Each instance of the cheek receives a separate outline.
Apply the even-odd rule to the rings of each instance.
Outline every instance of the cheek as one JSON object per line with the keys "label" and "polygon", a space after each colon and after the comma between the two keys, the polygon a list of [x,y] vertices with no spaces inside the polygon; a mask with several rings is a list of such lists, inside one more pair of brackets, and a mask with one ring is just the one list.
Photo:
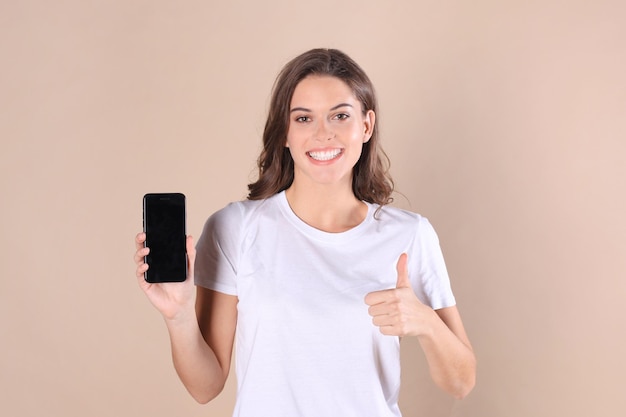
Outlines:
{"label": "cheek", "polygon": [[351,123],[347,124],[337,125],[336,132],[341,134],[343,137],[350,138],[350,140],[363,140],[366,130],[361,123]]}
{"label": "cheek", "polygon": [[367,138],[364,132],[360,130],[354,129],[349,132],[349,134],[350,142],[354,144],[354,146],[363,145]]}
{"label": "cheek", "polygon": [[290,127],[287,132],[287,136],[285,140],[285,147],[295,147],[302,146],[307,140],[311,135],[310,128],[307,126],[295,126],[292,128]]}
{"label": "cheek", "polygon": [[294,154],[295,152],[296,154],[300,146],[296,136],[295,138],[294,135],[288,133],[287,137],[285,140],[284,144],[285,148],[289,151],[293,158]]}
{"label": "cheek", "polygon": [[298,141],[298,137],[301,135],[300,130],[298,126],[294,126],[290,124],[287,129],[285,141],[285,146],[290,147],[290,146],[294,146]]}

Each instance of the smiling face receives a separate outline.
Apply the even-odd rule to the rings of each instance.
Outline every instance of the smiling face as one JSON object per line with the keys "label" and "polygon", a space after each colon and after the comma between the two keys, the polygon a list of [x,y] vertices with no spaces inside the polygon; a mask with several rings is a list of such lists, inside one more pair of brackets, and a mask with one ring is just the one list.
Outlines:
{"label": "smiling face", "polygon": [[353,168],[361,156],[363,144],[371,138],[376,115],[370,110],[364,113],[361,105],[348,85],[338,78],[330,76],[320,76],[312,75],[303,79],[296,87],[291,100],[289,125],[286,144],[289,149],[294,162],[294,185],[310,182],[321,184],[345,183],[351,189]]}

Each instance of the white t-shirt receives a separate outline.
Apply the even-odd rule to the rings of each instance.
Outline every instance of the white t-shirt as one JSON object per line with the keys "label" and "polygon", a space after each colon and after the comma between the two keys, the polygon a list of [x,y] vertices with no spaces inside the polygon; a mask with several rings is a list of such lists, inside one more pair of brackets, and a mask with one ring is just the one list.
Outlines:
{"label": "white t-shirt", "polygon": [[341,233],[327,233],[307,225],[294,214],[287,201],[285,192],[263,200],[231,203],[210,217],[198,242],[195,275],[197,285],[238,297],[238,315],[236,337],[236,368],[238,391],[233,417],[303,417],[307,416],[376,417],[399,416],[400,361],[399,338],[382,335],[370,317],[364,299],[369,292],[396,287],[396,263],[402,252],[408,253],[409,274],[414,290],[421,301],[435,309],[451,306],[455,303],[436,233],[426,218],[414,213],[386,206],[375,214],[378,206],[369,204],[366,219],[356,227]]}

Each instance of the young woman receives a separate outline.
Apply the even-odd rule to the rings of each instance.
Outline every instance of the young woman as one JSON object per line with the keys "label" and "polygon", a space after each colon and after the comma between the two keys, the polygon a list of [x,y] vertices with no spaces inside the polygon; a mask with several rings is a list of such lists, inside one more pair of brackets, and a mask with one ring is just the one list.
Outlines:
{"label": "young woman", "polygon": [[198,402],[208,402],[221,392],[229,372],[235,339],[238,388],[234,416],[401,416],[398,404],[400,377],[400,337],[417,337],[428,361],[430,372],[437,385],[459,399],[470,393],[475,381],[475,357],[458,312],[436,234],[427,220],[420,215],[388,206],[394,186],[386,170],[386,158],[380,147],[376,119],[376,100],[371,82],[361,68],[345,54],[337,50],[315,49],[296,57],[283,68],[276,81],[264,133],[258,180],[249,186],[249,199],[229,205],[209,217],[196,248],[188,237],[189,277],[185,283],[149,284],[144,281],[145,235],[136,237],[136,273],[140,286],[164,317],[170,335],[174,365],[184,385]]}

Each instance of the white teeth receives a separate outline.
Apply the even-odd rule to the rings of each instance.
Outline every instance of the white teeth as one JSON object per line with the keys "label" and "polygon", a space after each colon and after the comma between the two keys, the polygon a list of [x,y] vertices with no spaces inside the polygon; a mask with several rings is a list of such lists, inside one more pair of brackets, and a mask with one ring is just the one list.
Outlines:
{"label": "white teeth", "polygon": [[337,149],[333,150],[316,152],[308,152],[308,155],[312,158],[319,161],[325,161],[333,159],[341,153],[341,149]]}

